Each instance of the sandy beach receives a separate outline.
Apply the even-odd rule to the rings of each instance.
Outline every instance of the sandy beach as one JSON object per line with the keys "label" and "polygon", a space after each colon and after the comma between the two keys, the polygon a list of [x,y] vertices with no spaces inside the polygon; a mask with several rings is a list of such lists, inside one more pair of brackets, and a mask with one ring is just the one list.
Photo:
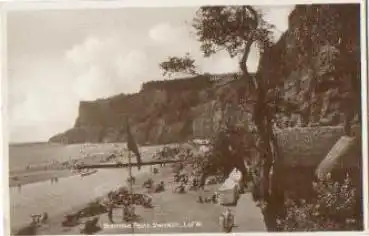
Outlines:
{"label": "sandy beach", "polygon": [[[32,214],[41,214],[46,211],[49,216],[48,223],[36,229],[38,235],[79,234],[83,224],[88,218],[80,218],[80,224],[74,227],[62,227],[62,222],[66,214],[75,213],[87,206],[91,202],[99,198],[104,197],[111,191],[127,185],[128,169],[99,169],[97,173],[83,177],[74,174],[69,170],[58,170],[54,169],[44,170],[26,170],[14,171],[12,176],[19,177],[11,182],[10,199],[11,233],[15,234],[30,223]],[[184,194],[174,193],[173,189],[178,185],[173,182],[173,170],[168,164],[165,168],[157,166],[159,173],[153,174],[149,166],[143,167],[139,172],[136,167],[132,169],[136,182],[133,187],[136,193],[144,193],[148,191],[141,186],[148,178],[152,178],[154,183],[165,182],[165,191],[158,193],[149,193],[152,197],[153,208],[145,208],[141,206],[136,206],[136,212],[140,218],[134,225],[134,232],[141,233],[158,233],[165,232],[169,233],[192,232],[221,232],[218,222],[218,217],[225,210],[224,206],[211,203],[199,204],[197,200],[200,194],[204,196],[213,194],[220,184],[207,185],[204,192],[194,191],[188,191]],[[236,226],[233,232],[258,231],[266,231],[262,213],[252,200],[250,194],[243,194],[239,200],[237,206],[230,207],[236,216]],[[102,229],[96,234],[131,234],[131,226],[122,220],[123,208],[115,208],[114,213],[114,224],[108,224],[108,214],[99,215],[99,225]],[[161,147],[155,146],[142,148],[142,157],[144,161],[152,160],[154,154]],[[100,157],[94,158],[83,158],[84,161],[100,162]],[[58,182],[54,183],[50,181],[50,177],[59,177]],[[21,189],[16,185],[22,183]]]}
{"label": "sandy beach", "polygon": [[[105,195],[110,191],[124,185],[127,177],[127,170],[116,169],[118,170],[100,170],[95,174],[88,176],[82,177],[78,175],[71,176],[59,179],[58,183],[52,183],[49,181],[38,182],[25,185],[20,188],[16,187],[10,187],[10,200],[11,229],[13,233],[18,229],[30,223],[30,215],[35,214],[39,214],[43,212],[47,212],[51,218],[58,216],[83,206],[88,203],[97,198]],[[142,168],[140,174],[144,173],[150,169]],[[132,172],[136,174],[136,169]]]}
{"label": "sandy beach", "polygon": [[[173,182],[172,171],[171,167],[164,167],[159,169],[159,174],[154,174],[150,173],[150,168],[146,168],[137,173],[135,170],[136,182],[133,189],[137,193],[148,192],[142,186],[143,182],[150,177],[157,183],[164,180],[166,190],[159,193],[149,193],[152,196],[153,208],[144,208],[141,206],[136,206],[136,212],[139,216],[140,220],[134,224],[134,233],[160,233],[164,232],[169,233],[194,232],[221,232],[218,223],[218,217],[224,211],[224,207],[218,204],[206,203],[201,204],[196,202],[200,192],[196,191],[188,191],[184,194],[172,193],[175,186]],[[126,175],[121,172],[114,177],[110,169],[91,176],[84,184],[77,183],[77,177],[69,177],[62,180],[59,184],[63,183],[70,185],[68,192],[68,196],[61,199],[62,191],[59,190],[59,199],[47,197],[42,201],[38,200],[33,197],[28,200],[33,202],[26,204],[34,210],[43,208],[48,209],[53,208],[53,212],[48,212],[50,216],[49,222],[38,229],[37,234],[47,235],[66,234],[79,234],[83,224],[89,218],[82,218],[80,225],[73,227],[62,227],[61,223],[66,213],[72,213],[82,208],[89,202],[96,198],[104,195],[108,192],[126,184],[125,180]],[[266,230],[260,209],[256,207],[249,194],[243,194],[240,199],[237,206],[230,207],[236,216],[236,226],[233,231],[238,232],[250,231],[254,232]],[[99,226],[103,229],[96,234],[128,234],[132,232],[129,224],[122,220],[122,208],[115,208],[113,214],[114,224],[109,224],[107,214],[99,215]],[[202,195],[210,195],[216,190],[219,185],[208,185]],[[19,219],[21,217],[23,223],[29,222],[29,217],[27,213],[23,219],[20,215],[14,214],[11,219]],[[14,226],[13,230],[20,226],[20,220],[11,225]],[[108,179],[109,181],[102,180],[102,176]],[[22,208],[23,215],[27,211]],[[57,204],[53,207],[50,204]],[[32,209],[28,209],[29,214]],[[49,204],[45,204],[47,200]]]}

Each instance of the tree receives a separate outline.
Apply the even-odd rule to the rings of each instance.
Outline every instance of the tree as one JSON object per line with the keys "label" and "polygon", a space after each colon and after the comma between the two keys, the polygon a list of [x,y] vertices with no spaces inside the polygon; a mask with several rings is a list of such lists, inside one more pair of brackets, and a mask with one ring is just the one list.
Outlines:
{"label": "tree", "polygon": [[[273,131],[273,120],[276,104],[275,99],[276,97],[273,85],[267,77],[263,76],[260,72],[260,63],[257,74],[254,76],[250,74],[246,64],[252,45],[256,45],[262,58],[265,51],[269,50],[273,44],[271,28],[275,27],[263,20],[261,13],[251,6],[209,6],[199,8],[193,21],[193,27],[196,31],[196,35],[198,40],[201,44],[200,48],[205,57],[209,57],[221,50],[226,50],[232,58],[239,57],[239,67],[242,73],[242,79],[247,85],[247,93],[254,99],[247,102],[253,104],[252,118],[256,129],[259,142],[258,148],[262,165],[263,185],[264,200],[271,206],[283,205],[283,195],[269,197],[269,179],[270,171],[273,163],[279,163],[273,160],[279,159],[277,143]],[[174,62],[170,68],[178,70]],[[278,172],[278,168],[273,168],[276,175]],[[278,202],[272,200],[280,199]],[[277,184],[271,186],[277,187]]]}
{"label": "tree", "polygon": [[[229,7],[201,7],[198,11],[193,23],[198,39],[201,43],[201,49],[206,57],[211,56],[219,50],[226,49],[231,57],[240,56],[239,66],[243,76],[243,80],[247,83],[248,93],[254,97],[254,101],[247,101],[253,103],[252,119],[257,131],[259,142],[258,148],[262,164],[263,182],[263,191],[265,199],[269,205],[283,205],[283,192],[278,184],[273,184],[274,192],[280,196],[269,197],[269,175],[273,162],[275,163],[274,169],[274,173],[277,178],[279,169],[278,166],[279,161],[273,161],[281,158],[278,154],[278,146],[273,131],[273,121],[276,105],[276,91],[274,91],[274,85],[269,79],[261,74],[260,64],[257,72],[254,77],[249,73],[246,62],[247,62],[252,44],[256,45],[262,58],[265,52],[270,49],[273,44],[271,28],[275,27],[263,20],[261,13],[251,6],[233,6]],[[273,203],[272,200],[278,200]]]}
{"label": "tree", "polygon": [[188,52],[184,57],[169,57],[167,61],[162,62],[159,66],[163,72],[163,76],[167,76],[171,77],[173,73],[178,73],[180,72],[193,75],[197,73],[196,72],[195,60],[191,58],[191,57]]}

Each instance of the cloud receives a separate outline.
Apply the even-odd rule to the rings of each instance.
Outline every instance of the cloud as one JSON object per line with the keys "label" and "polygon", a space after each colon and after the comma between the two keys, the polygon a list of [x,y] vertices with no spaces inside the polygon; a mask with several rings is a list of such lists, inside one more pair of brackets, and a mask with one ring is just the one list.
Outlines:
{"label": "cloud", "polygon": [[201,67],[203,71],[203,72],[216,73],[214,74],[226,73],[234,71],[238,71],[238,59],[236,58],[230,58],[230,57],[226,51],[221,51],[209,58],[205,59],[201,62]]}
{"label": "cloud", "polygon": [[261,8],[264,14],[264,19],[268,22],[272,24],[277,28],[273,30],[275,40],[277,40],[281,37],[282,33],[286,31],[288,28],[288,16],[293,9],[294,9],[295,5],[287,5],[285,6],[277,6],[269,7],[265,6]]}
{"label": "cloud", "polygon": [[121,77],[129,79],[137,78],[139,76],[144,75],[148,67],[148,59],[146,53],[142,50],[132,50],[127,54],[123,56],[119,54],[115,61],[115,65],[117,69],[118,75]]}
{"label": "cloud", "polygon": [[149,31],[149,38],[158,43],[169,43],[171,44],[179,42],[177,41],[183,42],[183,40],[189,39],[189,33],[187,28],[183,25],[174,25],[168,22],[163,22],[161,23],[156,25],[152,27]]}
{"label": "cloud", "polygon": [[73,86],[75,92],[81,100],[90,100],[113,95],[123,92],[137,92],[140,87],[140,82],[145,74],[148,62],[146,54],[143,50],[141,45],[137,48],[131,47],[128,40],[118,35],[106,37],[88,37],[80,44],[75,46],[66,52],[66,57],[72,64],[78,75]]}
{"label": "cloud", "polygon": [[[39,68],[34,70],[27,70],[27,76],[22,72],[15,75],[14,80],[9,88],[9,105],[8,109],[10,133],[10,141],[25,141],[46,140],[53,135],[72,126],[78,111],[78,101],[75,96],[71,91],[70,85],[71,81],[67,75],[63,73],[62,66],[62,61],[52,62],[34,58],[34,60],[29,62],[29,66],[33,68]],[[24,80],[21,78],[28,78]]]}
{"label": "cloud", "polygon": [[[78,104],[80,100],[93,100],[121,93],[130,93],[137,92],[140,88],[142,83],[151,80],[162,79],[158,64],[170,56],[184,56],[186,52],[190,53],[196,61],[200,72],[221,73],[225,72],[238,71],[238,58],[231,59],[224,50],[209,58],[204,58],[200,50],[200,45],[190,33],[192,27],[182,22],[191,20],[192,14],[180,19],[170,18],[171,22],[165,22],[168,17],[148,18],[138,26],[129,24],[121,20],[121,24],[117,21],[112,21],[109,28],[93,22],[98,18],[85,18],[84,14],[78,14],[84,22],[90,22],[88,26],[71,31],[75,24],[75,19],[67,23],[63,22],[62,33],[53,34],[53,41],[43,35],[51,33],[50,28],[36,30],[40,38],[23,41],[12,40],[14,44],[9,54],[9,119],[11,135],[11,140],[23,141],[46,140],[51,136],[72,127],[78,113]],[[265,13],[265,18],[276,25],[279,30],[283,32],[287,27],[287,16],[292,6],[268,8]],[[255,71],[258,63],[258,56],[257,51],[252,49],[248,63],[250,71]],[[24,19],[21,26],[13,37],[19,39],[18,34],[24,31]],[[55,34],[65,36],[65,38],[55,38]]]}

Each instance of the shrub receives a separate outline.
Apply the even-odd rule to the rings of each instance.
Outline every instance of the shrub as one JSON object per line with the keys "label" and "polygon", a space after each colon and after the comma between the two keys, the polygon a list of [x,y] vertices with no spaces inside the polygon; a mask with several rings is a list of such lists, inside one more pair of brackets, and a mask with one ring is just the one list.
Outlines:
{"label": "shrub", "polygon": [[361,214],[357,212],[358,197],[357,189],[352,184],[351,178],[347,175],[345,179],[342,183],[336,182],[332,180],[329,173],[326,178],[313,184],[314,190],[316,194],[308,203],[306,200],[295,201],[287,198],[285,205],[286,209],[286,215],[284,219],[279,219],[278,224],[282,231],[337,231],[360,230],[362,226],[362,218]]}

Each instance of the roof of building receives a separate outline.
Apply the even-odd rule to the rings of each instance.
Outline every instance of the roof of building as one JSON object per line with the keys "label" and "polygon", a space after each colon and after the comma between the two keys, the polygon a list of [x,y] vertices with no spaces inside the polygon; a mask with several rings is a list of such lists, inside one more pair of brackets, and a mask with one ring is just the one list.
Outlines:
{"label": "roof of building", "polygon": [[[344,134],[344,130],[342,126],[329,126],[325,127],[308,127],[290,128],[276,131],[276,134],[278,141],[280,152],[283,158],[284,166],[293,167],[311,167],[316,168],[325,158],[329,152],[336,143]],[[361,128],[357,126],[352,128],[353,134],[357,137],[355,143],[345,156],[340,157],[348,160],[344,162],[344,166],[355,166],[357,162],[349,160],[352,158],[361,158]]]}

